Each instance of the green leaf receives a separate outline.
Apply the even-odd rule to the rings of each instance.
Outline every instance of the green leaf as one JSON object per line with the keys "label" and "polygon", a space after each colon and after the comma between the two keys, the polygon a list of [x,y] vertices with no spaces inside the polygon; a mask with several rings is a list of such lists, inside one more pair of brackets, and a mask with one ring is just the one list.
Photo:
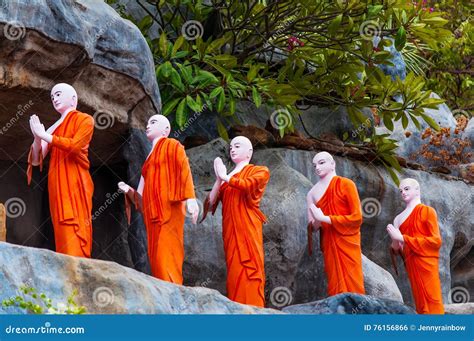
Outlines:
{"label": "green leaf", "polygon": [[401,118],[402,118],[402,123],[403,129],[406,129],[408,125],[409,122],[407,117],[404,113]]}
{"label": "green leaf", "polygon": [[343,14],[340,14],[334,18],[331,22],[328,27],[328,32],[330,35],[334,35],[334,34],[341,25]]}
{"label": "green leaf", "polygon": [[189,52],[187,51],[179,51],[175,54],[174,58],[179,59],[179,58],[183,58],[188,55]]}
{"label": "green leaf", "polygon": [[354,22],[351,16],[346,17],[348,18],[348,23],[345,29],[346,34],[351,32],[354,25]]}
{"label": "green leaf", "polygon": [[229,101],[229,110],[231,115],[235,114],[236,106],[236,102],[234,97],[232,96],[230,96]]}
{"label": "green leaf", "polygon": [[176,86],[179,90],[184,91],[184,86],[182,82],[181,78],[178,72],[173,68],[171,70],[171,75],[170,77],[172,84]]}
{"label": "green leaf", "polygon": [[368,118],[363,114],[362,113],[359,108],[352,106],[348,106],[347,109],[349,116],[354,126],[358,126],[362,124],[368,125],[367,124],[367,120]]}
{"label": "green leaf", "polygon": [[421,125],[418,120],[415,116],[411,116],[412,122],[414,123],[418,130],[421,130]]}
{"label": "green leaf", "polygon": [[389,166],[391,166],[398,171],[401,171],[401,169],[400,165],[398,161],[393,155],[387,154],[386,153],[382,155],[383,159],[391,165]]}
{"label": "green leaf", "polygon": [[186,83],[190,84],[193,80],[192,74],[192,70],[191,66],[185,66],[181,64],[176,64],[178,67],[181,73],[182,77]]}
{"label": "green leaf", "polygon": [[167,55],[167,41],[168,43],[167,37],[165,32],[162,32],[159,39],[159,43],[160,51],[162,55],[162,56],[166,57]]}
{"label": "green leaf", "polygon": [[377,15],[383,9],[383,5],[371,5],[369,6],[368,7],[368,17],[373,17]]}
{"label": "green leaf", "polygon": [[181,37],[178,37],[173,46],[171,55],[172,57],[176,57],[176,54],[180,47],[181,47],[185,40],[183,36],[179,36]]}
{"label": "green leaf", "polygon": [[224,91],[223,87],[220,86],[211,91],[209,98],[212,99],[216,97],[222,92]]}
{"label": "green leaf", "polygon": [[208,48],[208,51],[211,52],[216,52],[220,49],[221,49],[223,45],[228,41],[227,37],[222,37],[220,38],[215,40],[211,42]]}
{"label": "green leaf", "polygon": [[392,119],[389,115],[385,114],[383,116],[383,122],[385,126],[385,127],[391,131],[393,131],[394,127]]}
{"label": "green leaf", "polygon": [[173,68],[171,63],[168,61],[165,62],[165,63],[159,66],[157,70],[157,74],[161,74],[163,77],[168,78],[170,75]]}
{"label": "green leaf", "polygon": [[224,108],[225,104],[225,93],[222,88],[222,90],[219,94],[217,104],[217,111],[221,113]]}
{"label": "green leaf", "polygon": [[180,102],[177,108],[176,113],[176,121],[177,123],[180,128],[183,127],[186,122],[187,118],[187,113],[185,109],[186,107],[186,100],[184,97]]}
{"label": "green leaf", "polygon": [[234,68],[237,64],[237,58],[234,56],[226,54],[220,54],[222,55],[217,55],[213,57],[214,60],[220,64],[228,68]]}
{"label": "green leaf", "polygon": [[217,120],[217,129],[220,137],[224,139],[225,141],[229,141],[229,137],[227,131],[224,126],[218,118]]}
{"label": "green leaf", "polygon": [[255,104],[257,108],[260,107],[261,103],[261,97],[258,91],[255,86],[252,86],[252,97]]}
{"label": "green leaf", "polygon": [[199,112],[201,109],[201,108],[197,102],[189,95],[187,95],[186,98],[187,105],[191,110],[195,112]]}
{"label": "green leaf", "polygon": [[162,110],[162,115],[167,116],[176,106],[181,99],[182,98],[177,98],[175,99],[174,99],[165,103]]}
{"label": "green leaf", "polygon": [[203,88],[211,84],[215,84],[219,83],[219,81],[217,77],[213,74],[207,71],[201,70],[198,71],[198,76],[193,79],[191,83],[192,84],[194,84],[199,83],[199,87]]}
{"label": "green leaf", "polygon": [[421,115],[422,117],[429,126],[437,131],[441,130],[438,124],[438,123],[429,116],[423,113]]}
{"label": "green leaf", "polygon": [[390,176],[396,185],[399,186],[400,182],[398,176],[392,168],[384,162],[382,162],[385,167],[389,173]]}
{"label": "green leaf", "polygon": [[431,18],[426,18],[422,19],[422,22],[425,23],[437,24],[440,26],[442,26],[449,22],[449,21],[441,17],[433,17]]}
{"label": "green leaf", "polygon": [[247,81],[250,83],[254,80],[260,67],[259,65],[255,65],[251,66],[247,74]]}
{"label": "green leaf", "polygon": [[143,34],[146,34],[149,28],[152,26],[153,22],[153,18],[149,15],[143,17],[141,21],[137,24],[137,26]]}
{"label": "green leaf", "polygon": [[406,43],[406,32],[403,26],[401,26],[397,32],[395,39],[395,48],[398,50],[396,51],[401,51],[404,47]]}

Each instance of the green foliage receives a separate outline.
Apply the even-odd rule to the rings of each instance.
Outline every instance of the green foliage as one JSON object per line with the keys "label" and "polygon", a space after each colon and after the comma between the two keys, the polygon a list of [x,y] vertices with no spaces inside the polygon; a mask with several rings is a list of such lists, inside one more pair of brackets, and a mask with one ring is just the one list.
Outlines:
{"label": "green foliage", "polygon": [[77,296],[77,292],[75,289],[73,292],[67,299],[67,303],[58,303],[56,307],[53,307],[52,300],[43,293],[38,293],[35,288],[27,286],[21,286],[19,290],[19,295],[2,301],[2,306],[5,307],[15,306],[23,309],[32,314],[82,314],[86,313],[86,308],[82,306],[78,306],[75,300],[75,296]]}
{"label": "green foliage", "polygon": [[472,66],[473,60],[474,23],[472,17],[467,17],[472,10],[472,4],[467,1],[441,1],[434,6],[444,11],[444,15],[449,21],[449,28],[452,33],[448,40],[439,41],[439,48],[427,56],[434,66],[427,70],[426,75],[428,80],[427,87],[432,90],[437,92],[441,97],[447,99],[447,104],[453,109],[461,110],[472,116],[472,111],[474,107],[474,83],[472,78],[473,72]]}
{"label": "green foliage", "polygon": [[399,182],[398,174],[395,172],[400,172],[401,168],[398,161],[394,155],[397,147],[396,140],[390,139],[388,138],[389,134],[383,134],[379,135],[373,135],[372,142],[375,148],[377,157],[388,171],[392,179],[398,186]]}
{"label": "green foliage", "polygon": [[[413,40],[435,50],[439,48],[437,41],[452,34],[443,27],[447,21],[437,12],[432,13],[406,0],[363,1],[355,0],[284,0],[271,2],[214,0],[205,3],[201,0],[148,0],[148,4],[153,5],[158,16],[150,15],[135,23],[141,30],[147,40],[155,60],[156,74],[162,97],[164,115],[175,114],[175,123],[180,127],[184,126],[192,113],[208,109],[220,114],[216,124],[221,135],[226,138],[224,123],[233,118],[237,101],[249,100],[259,107],[264,104],[276,110],[285,109],[294,117],[300,114],[300,105],[346,106],[352,121],[357,125],[366,119],[359,110],[364,107],[377,107],[383,121],[390,128],[395,120],[402,120],[405,126],[411,118],[419,126],[418,119],[423,119],[436,129],[436,124],[423,112],[423,108],[430,108],[441,102],[429,98],[430,92],[424,92],[425,80],[410,73],[406,80],[392,81],[379,70],[377,64],[390,64],[390,52],[373,46],[373,35],[378,34],[381,39],[379,46],[389,46],[393,37],[396,49],[403,51]],[[159,38],[152,39],[153,27],[158,30]],[[121,14],[128,17],[122,8],[116,6]],[[290,125],[283,132],[290,131],[294,128]],[[403,100],[397,103],[396,97]]]}

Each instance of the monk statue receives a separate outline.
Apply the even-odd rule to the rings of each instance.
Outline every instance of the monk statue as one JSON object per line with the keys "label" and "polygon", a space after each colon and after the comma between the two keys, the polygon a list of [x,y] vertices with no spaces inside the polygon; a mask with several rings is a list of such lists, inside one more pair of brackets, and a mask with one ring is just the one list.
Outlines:
{"label": "monk statue", "polygon": [[193,181],[188,159],[183,146],[179,141],[168,137],[170,133],[171,127],[169,120],[164,115],[152,115],[148,121],[146,132],[147,137],[152,143],[152,148],[142,168],[141,176],[137,190],[123,182],[118,182],[118,187],[125,194],[126,212],[129,224],[132,203],[143,215],[147,232],[148,252],[151,268],[151,272],[154,277],[177,284],[183,284],[182,270],[184,259],[184,244],[185,202],[193,223],[196,224],[199,213],[199,208],[195,195]]}
{"label": "monk statue", "polygon": [[356,186],[352,180],[336,175],[335,160],[328,152],[319,152],[313,159],[313,165],[319,180],[308,193],[307,197],[308,231],[309,246],[311,251],[312,230],[320,231],[320,242],[324,260],[324,265],[328,283],[328,295],[331,296],[345,292],[365,294],[362,267],[361,239],[360,230],[362,222],[361,204]]}
{"label": "monk statue", "polygon": [[395,217],[394,224],[387,224],[387,231],[392,240],[391,247],[393,251],[401,251],[410,282],[417,312],[421,314],[444,314],[439,273],[439,252],[442,242],[436,212],[432,207],[422,204],[420,198],[420,185],[416,180],[409,178],[401,180],[399,188],[402,198],[406,205],[405,210]]}
{"label": "monk statue", "polygon": [[204,220],[210,206],[214,215],[218,202],[222,201],[223,238],[227,269],[227,296],[232,300],[240,303],[263,307],[265,303],[264,288],[265,282],[263,238],[262,224],[266,222],[266,218],[259,208],[260,203],[270,176],[268,168],[263,166],[257,166],[249,163],[253,152],[253,148],[250,140],[243,136],[233,138],[230,144],[230,155],[235,167],[229,174],[221,158],[217,157],[214,161],[214,169],[216,180],[212,189],[205,202],[205,212],[201,221]]}
{"label": "monk statue", "polygon": [[90,258],[92,245],[92,198],[94,187],[89,170],[88,148],[94,131],[94,120],[92,116],[76,110],[78,99],[75,89],[69,85],[62,82],[54,86],[51,91],[51,98],[54,108],[61,116],[47,131],[37,115],[32,115],[29,121],[34,140],[29,152],[27,173],[28,185],[31,181],[33,166],[43,167],[43,161],[50,150],[51,154],[48,173],[48,188],[51,217],[54,230],[56,252],[76,256]]}

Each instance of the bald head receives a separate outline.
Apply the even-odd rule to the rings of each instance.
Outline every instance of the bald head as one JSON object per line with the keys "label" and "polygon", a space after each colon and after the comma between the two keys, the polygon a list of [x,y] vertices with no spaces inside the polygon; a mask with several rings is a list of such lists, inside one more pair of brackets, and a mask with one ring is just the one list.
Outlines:
{"label": "bald head", "polygon": [[231,158],[234,163],[238,163],[242,161],[250,161],[253,153],[253,147],[251,141],[247,137],[243,136],[237,136],[231,140],[230,145],[230,154]]}
{"label": "bald head", "polygon": [[313,159],[313,165],[315,172],[320,178],[324,178],[328,175],[334,174],[335,176],[335,162],[331,154],[330,154],[326,152],[320,152],[315,155]]}
{"label": "bald head", "polygon": [[333,156],[327,152],[323,151],[316,154],[313,159],[313,163],[323,159],[333,163],[335,163]]}
{"label": "bald head", "polygon": [[171,129],[171,125],[169,121],[164,115],[157,114],[150,117],[148,121],[146,132],[147,138],[152,141],[159,137],[168,137]]}
{"label": "bald head", "polygon": [[77,92],[75,90],[71,85],[64,83],[58,83],[52,88],[51,93],[51,99],[54,107],[58,112],[62,114],[67,111],[74,110],[76,109],[78,100]]}
{"label": "bald head", "polygon": [[420,189],[420,185],[419,185],[418,181],[412,178],[406,178],[400,181],[400,187],[408,185],[418,189]]}
{"label": "bald head", "polygon": [[421,193],[420,186],[417,180],[416,180],[412,178],[405,178],[400,182],[399,189],[402,196],[402,198],[405,202],[409,202],[413,200],[419,200]]}
{"label": "bald head", "polygon": [[156,120],[158,124],[160,124],[170,126],[170,123],[166,116],[159,114],[157,114],[150,117],[149,122],[152,120]]}

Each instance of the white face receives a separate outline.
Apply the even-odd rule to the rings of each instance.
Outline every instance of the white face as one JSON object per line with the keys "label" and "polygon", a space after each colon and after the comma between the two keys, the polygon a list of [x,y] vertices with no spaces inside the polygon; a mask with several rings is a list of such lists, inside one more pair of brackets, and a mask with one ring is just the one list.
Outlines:
{"label": "white face", "polygon": [[170,124],[167,118],[161,115],[153,115],[148,121],[146,132],[147,138],[152,141],[153,140],[158,137],[166,137],[169,135],[170,131]]}
{"label": "white face", "polygon": [[329,158],[323,154],[321,155],[316,155],[313,160],[313,166],[316,174],[320,177],[324,177],[328,174],[335,170],[335,166],[333,161]]}
{"label": "white face", "polygon": [[250,142],[245,139],[238,137],[236,137],[231,141],[230,146],[230,156],[232,160],[234,163],[238,163],[242,161],[248,161],[251,159],[252,151],[252,147]]}
{"label": "white face", "polygon": [[51,97],[52,103],[56,111],[63,113],[71,108],[76,110],[77,102],[77,95],[75,91],[72,87],[59,84],[53,87],[51,93]]}
{"label": "white face", "polygon": [[404,202],[408,203],[419,196],[419,190],[417,187],[417,185],[410,181],[403,181],[400,183],[399,190],[401,195]]}

